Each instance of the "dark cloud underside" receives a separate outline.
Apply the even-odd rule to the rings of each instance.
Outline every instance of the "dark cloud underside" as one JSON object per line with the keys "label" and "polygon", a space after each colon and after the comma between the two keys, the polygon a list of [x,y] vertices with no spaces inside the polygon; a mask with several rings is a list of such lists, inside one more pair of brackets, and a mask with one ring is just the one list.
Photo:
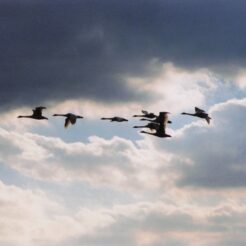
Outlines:
{"label": "dark cloud underside", "polygon": [[73,1],[69,0],[51,1],[13,0],[15,1],[0,1],[0,31],[1,35],[0,44],[0,78],[1,88],[0,99],[1,107],[41,103],[47,100],[57,100],[80,97],[112,101],[122,101],[137,100],[141,96],[129,89],[122,80],[122,76],[126,74],[142,74],[146,72],[146,65],[150,59],[157,58],[164,62],[170,61],[181,66],[192,68],[202,66],[219,66],[238,65],[243,66],[245,62],[246,36],[243,27],[246,20],[246,1],[240,1],[201,0],[126,1]]}

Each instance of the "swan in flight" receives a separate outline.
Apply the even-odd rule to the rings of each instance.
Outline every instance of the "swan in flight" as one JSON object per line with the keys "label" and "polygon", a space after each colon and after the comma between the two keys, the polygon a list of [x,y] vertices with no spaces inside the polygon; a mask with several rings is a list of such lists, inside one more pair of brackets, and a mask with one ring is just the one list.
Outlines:
{"label": "swan in flight", "polygon": [[81,118],[80,119],[84,118],[84,117],[70,113],[66,113],[68,114],[55,114],[52,116],[61,116],[66,117],[64,127],[67,128],[71,122],[72,125],[73,124],[75,124],[77,119]]}
{"label": "swan in flight", "polygon": [[143,133],[155,136],[162,138],[171,137],[171,135],[167,134],[166,134],[165,130],[165,126],[164,124],[160,124],[158,128],[155,133],[152,133],[144,131],[139,131],[142,133]]}
{"label": "swan in flight", "polygon": [[112,117],[110,118],[101,118],[101,120],[110,120],[112,122],[120,122],[129,121],[127,119],[120,117]]}
{"label": "swan in flight", "polygon": [[149,121],[155,123],[163,124],[163,123],[167,124],[167,123],[171,124],[173,122],[169,120],[168,119],[168,114],[171,114],[168,112],[161,112],[160,111],[159,116],[155,117],[157,118],[153,120],[143,118],[143,119],[140,120],[143,121]]}
{"label": "swan in flight", "polygon": [[[168,137],[172,137],[170,136],[172,135],[166,134],[166,126],[168,122],[169,122],[168,117],[169,112],[160,112],[159,115],[156,120],[159,121],[155,123],[158,123],[158,128],[157,128],[155,133],[145,132],[147,131],[141,131],[141,133],[143,133],[155,136],[162,138]],[[154,123],[153,121],[152,123]]]}
{"label": "swan in flight", "polygon": [[211,118],[209,117],[208,113],[207,113],[203,110],[196,107],[195,108],[195,112],[194,114],[190,113],[184,113],[186,112],[181,113],[184,115],[188,115],[198,117],[206,120],[209,125],[210,123]]}
{"label": "swan in flight", "polygon": [[153,113],[149,113],[148,111],[142,110],[143,115],[133,115],[133,117],[143,117],[152,119],[158,117]]}
{"label": "swan in flight", "polygon": [[21,115],[17,117],[20,118],[30,118],[38,120],[42,120],[44,119],[48,120],[48,118],[43,116],[42,114],[42,110],[47,108],[45,107],[39,106],[41,107],[37,107],[31,111],[33,111],[33,114],[28,116],[23,116]]}
{"label": "swan in flight", "polygon": [[132,128],[149,128],[151,130],[157,130],[159,128],[160,124],[159,123],[151,122],[146,125],[144,126],[135,126]]}

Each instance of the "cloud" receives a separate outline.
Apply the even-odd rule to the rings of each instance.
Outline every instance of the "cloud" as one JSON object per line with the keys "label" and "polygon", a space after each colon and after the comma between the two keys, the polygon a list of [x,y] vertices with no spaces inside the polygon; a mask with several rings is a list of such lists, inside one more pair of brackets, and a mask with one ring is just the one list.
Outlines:
{"label": "cloud", "polygon": [[[175,205],[168,205],[164,202],[150,203],[146,202],[123,205],[116,205],[109,211],[103,211],[114,218],[114,222],[96,233],[79,237],[75,240],[69,239],[65,242],[74,245],[79,245],[83,244],[90,245],[119,245],[143,245],[149,246],[156,245],[189,245],[193,244],[201,246],[208,245],[221,245],[225,238],[231,241],[235,241],[233,232],[228,225],[228,221],[222,221],[227,217],[233,217],[236,210],[239,209],[241,216],[245,216],[245,206],[232,204],[227,201],[224,201],[226,205],[218,205],[209,207],[205,206],[197,206],[191,203]],[[242,220],[240,216],[236,217],[233,226],[238,235],[243,235],[240,231]],[[216,216],[221,216],[221,221],[216,220]]]}
{"label": "cloud", "polygon": [[17,245],[19,244],[28,246],[34,245],[52,245],[58,242],[81,235],[88,235],[91,233],[112,223],[114,219],[99,209],[94,209],[81,208],[72,214],[61,204],[53,198],[49,197],[40,189],[24,189],[14,186],[8,186],[1,182],[0,183],[0,188],[1,192],[0,199],[0,213],[1,217],[0,226],[1,226],[0,241],[1,245]]}
{"label": "cloud", "polygon": [[[199,69],[191,71],[176,67],[171,63],[160,64],[155,60],[151,65],[152,69],[156,72],[148,76],[142,77],[131,77],[128,79],[129,85],[134,90],[138,90],[144,94],[148,94],[152,95],[151,107],[158,111],[170,111],[173,113],[180,113],[180,111],[189,108],[193,105],[201,106],[205,104],[208,95],[216,91],[220,85],[218,77],[213,73],[207,69]],[[146,102],[146,108],[150,103],[151,102]]]}
{"label": "cloud", "polygon": [[245,99],[234,99],[227,102],[216,105],[211,109],[212,125],[207,127],[205,122],[198,124],[191,124],[189,127],[185,126],[181,135],[179,134],[170,141],[169,145],[165,145],[166,151],[168,150],[174,155],[180,157],[181,162],[172,163],[174,166],[179,165],[179,172],[181,176],[178,182],[178,185],[183,186],[188,186],[204,188],[228,188],[245,187],[245,168],[244,141],[245,137],[244,132],[244,128],[242,124],[245,120],[244,114],[245,108]]}
{"label": "cloud", "polygon": [[37,105],[51,101],[57,101],[80,98],[108,102],[115,101],[120,102],[146,100],[147,94],[142,95],[130,89],[125,81],[128,76],[142,76],[149,73],[148,66],[153,59],[159,60],[161,64],[172,61],[176,66],[187,67],[191,69],[205,67],[211,68],[220,67],[225,73],[231,70],[235,70],[245,64],[244,52],[245,34],[240,28],[240,24],[245,22],[244,8],[246,2],[239,0],[235,2],[207,1],[198,1],[190,0],[185,2],[177,1],[142,1],[135,3],[125,1],[120,3],[109,0],[102,2],[96,0],[92,1],[33,1],[16,1],[1,1],[0,7],[3,20],[0,25],[2,36],[0,45],[2,70],[0,75],[1,91],[0,97],[1,109],[23,105]]}
{"label": "cloud", "polygon": [[168,157],[155,152],[154,149],[149,150],[147,146],[139,146],[133,143],[132,141],[117,137],[108,140],[94,136],[90,137],[88,143],[77,142],[71,143],[67,143],[58,138],[50,137],[45,137],[37,134],[25,133],[18,133],[10,131],[0,130],[0,142],[9,151],[5,151],[1,161],[10,167],[30,177],[45,180],[61,182],[79,180],[88,183],[93,186],[104,185],[108,185],[122,189],[132,189],[141,188],[152,189],[158,187],[159,184],[156,178],[156,166],[163,164]]}
{"label": "cloud", "polygon": [[[93,188],[102,187],[124,191],[133,198],[131,202],[127,201],[122,204],[115,203],[109,206],[98,204],[94,207],[78,207],[72,212],[40,191],[27,191],[31,198],[25,196],[26,192],[19,188],[12,189],[17,193],[12,196],[14,203],[14,211],[22,211],[22,206],[26,206],[23,218],[19,213],[13,211],[0,203],[0,217],[2,212],[8,219],[15,215],[15,221],[3,222],[3,228],[9,228],[5,235],[0,236],[0,241],[7,245],[14,245],[19,240],[19,235],[25,235],[21,242],[27,245],[44,245],[55,246],[63,244],[72,245],[128,245],[132,246],[139,245],[150,246],[157,245],[222,245],[226,242],[234,242],[239,245],[244,241],[244,217],[246,216],[245,193],[241,188],[245,186],[244,145],[243,123],[246,99],[232,99],[214,106],[209,111],[212,118],[212,126],[207,126],[203,120],[173,131],[173,137],[170,141],[146,136],[141,140],[136,142],[118,137],[114,137],[108,140],[94,136],[90,137],[87,143],[77,142],[68,143],[58,138],[44,136],[26,132],[0,128],[0,145],[4,148],[1,157],[1,162],[25,175],[44,182],[51,181],[58,184],[79,181],[85,182]],[[2,184],[3,190],[0,194],[6,194],[5,201],[9,201],[11,192],[9,188]],[[17,226],[19,230],[15,238],[11,236]],[[238,130],[240,134],[234,135]]]}
{"label": "cloud", "polygon": [[36,239],[40,239],[42,233],[42,238],[51,240],[51,239],[55,240],[54,235],[54,231],[52,231],[55,227],[59,230],[63,230],[63,234],[56,235],[55,237],[59,240],[65,236],[70,234],[69,229],[65,232],[64,223],[70,224],[75,222],[70,220],[64,216],[59,215],[62,211],[62,207],[48,198],[41,190],[33,190],[23,189],[13,186],[8,186],[0,182],[0,188],[1,192],[0,199],[1,228],[0,239],[0,243],[4,245],[14,245],[18,244],[27,245],[33,245]]}

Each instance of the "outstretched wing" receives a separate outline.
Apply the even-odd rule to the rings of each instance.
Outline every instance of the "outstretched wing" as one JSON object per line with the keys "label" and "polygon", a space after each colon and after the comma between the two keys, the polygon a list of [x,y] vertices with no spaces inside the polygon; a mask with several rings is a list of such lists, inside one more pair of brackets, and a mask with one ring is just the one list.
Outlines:
{"label": "outstretched wing", "polygon": [[210,124],[210,120],[211,118],[207,116],[206,118],[205,118],[208,124]]}
{"label": "outstretched wing", "polygon": [[158,135],[164,135],[165,133],[165,125],[164,124],[160,124],[156,132]]}
{"label": "outstretched wing", "polygon": [[70,119],[68,118],[66,118],[65,121],[64,127],[67,128],[68,127],[70,123]]}
{"label": "outstretched wing", "polygon": [[195,107],[195,112],[198,113],[205,113],[205,111],[201,109],[200,109],[197,107]]}
{"label": "outstretched wing", "polygon": [[37,108],[33,109],[33,115],[36,116],[42,116],[42,110],[47,108],[45,107],[35,107]]}

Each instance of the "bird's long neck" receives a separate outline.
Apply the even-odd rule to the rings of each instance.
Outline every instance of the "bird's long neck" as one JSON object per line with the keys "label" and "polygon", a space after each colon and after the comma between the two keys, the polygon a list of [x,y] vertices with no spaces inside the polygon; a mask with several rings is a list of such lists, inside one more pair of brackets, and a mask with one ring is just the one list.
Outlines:
{"label": "bird's long neck", "polygon": [[145,117],[145,115],[135,115],[132,117]]}
{"label": "bird's long neck", "polygon": [[105,117],[100,119],[104,120],[112,120],[112,118],[107,118],[106,119]]}
{"label": "bird's long neck", "polygon": [[155,120],[152,120],[144,118],[140,120],[143,121],[155,122]]}
{"label": "bird's long neck", "polygon": [[189,113],[185,113],[185,112],[181,114],[186,115],[195,116],[195,114]]}
{"label": "bird's long neck", "polygon": [[134,126],[134,128],[145,128],[147,126]]}
{"label": "bird's long neck", "polygon": [[157,135],[154,133],[147,132],[145,131],[141,131],[141,133],[143,133],[151,135]]}
{"label": "bird's long neck", "polygon": [[55,114],[52,116],[62,116],[66,117],[68,115],[64,114]]}
{"label": "bird's long neck", "polygon": [[26,116],[24,116],[21,115],[17,117],[20,118],[32,118],[33,116],[32,115]]}

